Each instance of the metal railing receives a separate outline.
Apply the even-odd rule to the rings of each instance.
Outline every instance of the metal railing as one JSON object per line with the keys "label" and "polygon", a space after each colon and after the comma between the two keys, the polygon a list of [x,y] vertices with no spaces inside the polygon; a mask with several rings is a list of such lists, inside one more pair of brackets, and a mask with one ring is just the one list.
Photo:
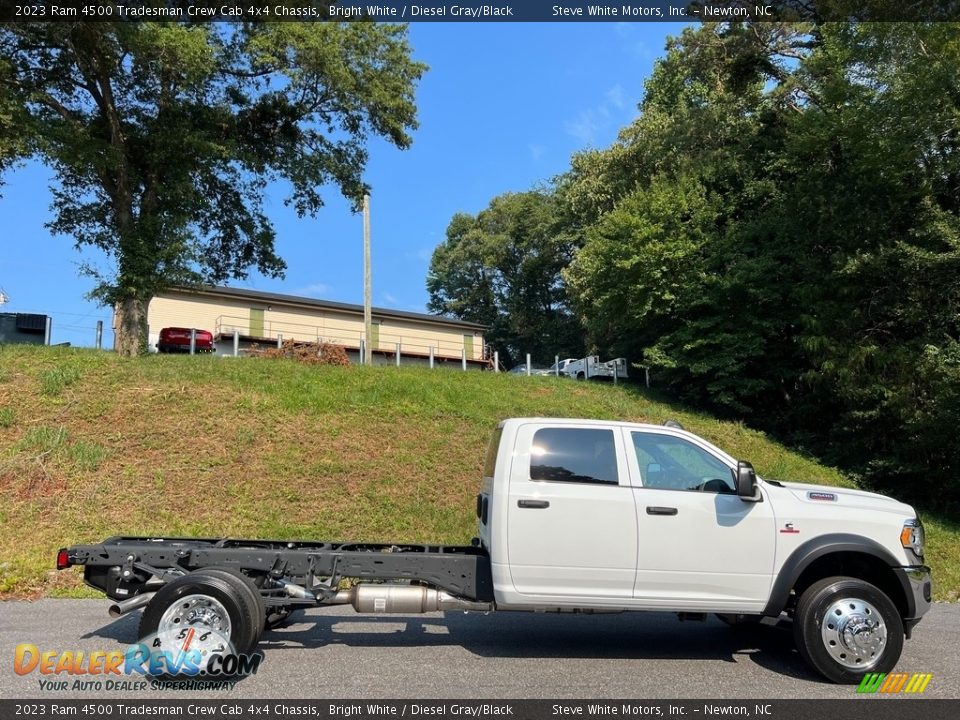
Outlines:
{"label": "metal railing", "polygon": [[[330,327],[322,323],[295,323],[264,318],[263,322],[252,323],[248,317],[220,315],[216,320],[215,334],[223,338],[230,337],[236,332],[245,338],[267,341],[276,341],[280,336],[285,340],[328,343],[359,351],[366,340],[364,331],[337,327]],[[415,331],[401,330],[390,327],[380,327],[374,334],[373,350],[380,353],[414,355],[452,360],[482,361],[486,359],[486,346],[478,342],[466,353],[467,348],[463,341],[444,340],[419,334]]]}

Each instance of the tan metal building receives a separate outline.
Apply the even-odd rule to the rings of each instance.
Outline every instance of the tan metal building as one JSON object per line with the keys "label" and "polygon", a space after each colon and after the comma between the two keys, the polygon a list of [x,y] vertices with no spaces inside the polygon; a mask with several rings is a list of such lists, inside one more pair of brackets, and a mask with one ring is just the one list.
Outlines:
{"label": "tan metal building", "polygon": [[[213,332],[217,354],[233,354],[235,333],[241,350],[253,344],[276,343],[278,339],[330,343],[344,347],[353,362],[357,362],[364,333],[363,306],[280,294],[225,287],[204,286],[197,288],[174,288],[154,296],[148,307],[149,344],[155,352],[160,330],[165,327],[181,327],[208,330]],[[479,368],[487,365],[484,338],[486,326],[445,317],[380,308],[372,308],[373,328],[370,339],[375,363],[396,363],[398,347],[401,363],[427,363],[432,353],[437,363],[466,362],[469,367]]]}

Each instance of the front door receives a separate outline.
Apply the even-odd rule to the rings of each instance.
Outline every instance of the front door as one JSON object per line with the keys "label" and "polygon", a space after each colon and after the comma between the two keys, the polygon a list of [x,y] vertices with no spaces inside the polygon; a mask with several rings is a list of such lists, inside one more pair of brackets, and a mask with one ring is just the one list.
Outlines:
{"label": "front door", "polygon": [[261,308],[250,308],[249,327],[249,335],[254,338],[264,338],[264,310]]}
{"label": "front door", "polygon": [[730,465],[707,448],[687,438],[668,432],[624,430],[631,473],[634,479],[639,543],[635,596],[654,605],[693,607],[715,605],[717,601],[744,611],[761,609],[768,595],[772,578],[776,536],[773,512],[769,501],[745,502],[736,495]]}
{"label": "front door", "polygon": [[608,428],[567,425],[552,427],[538,423],[519,427],[516,448],[530,451],[514,453],[510,476],[507,554],[514,586],[517,592],[529,595],[592,598],[632,598],[637,560],[637,524],[633,493],[626,468],[626,456],[621,432]]}

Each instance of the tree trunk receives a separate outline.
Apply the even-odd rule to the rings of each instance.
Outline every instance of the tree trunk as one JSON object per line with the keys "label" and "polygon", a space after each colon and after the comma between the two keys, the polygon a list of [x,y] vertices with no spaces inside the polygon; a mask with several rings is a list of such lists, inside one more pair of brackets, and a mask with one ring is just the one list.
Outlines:
{"label": "tree trunk", "polygon": [[147,320],[147,308],[150,298],[145,299],[133,297],[120,300],[116,306],[118,321],[116,329],[116,349],[121,356],[133,357],[147,352],[148,335]]}

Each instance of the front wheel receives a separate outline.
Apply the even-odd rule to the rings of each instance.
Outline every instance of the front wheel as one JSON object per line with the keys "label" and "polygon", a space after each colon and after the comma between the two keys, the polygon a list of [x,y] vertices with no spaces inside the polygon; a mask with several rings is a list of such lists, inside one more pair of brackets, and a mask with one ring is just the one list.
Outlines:
{"label": "front wheel", "polygon": [[794,622],[794,633],[797,647],[802,657],[818,671],[833,682],[851,684],[859,682],[866,672],[887,672],[893,669],[901,654],[904,640],[904,629],[899,613],[891,600],[875,586],[859,579],[836,576],[818,581],[805,590],[798,601]]}

